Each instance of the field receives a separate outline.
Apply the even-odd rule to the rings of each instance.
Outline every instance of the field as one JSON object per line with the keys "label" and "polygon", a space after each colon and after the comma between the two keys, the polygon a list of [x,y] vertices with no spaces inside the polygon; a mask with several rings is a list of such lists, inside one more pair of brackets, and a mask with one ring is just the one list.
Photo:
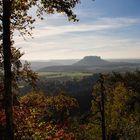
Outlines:
{"label": "field", "polygon": [[78,78],[86,76],[89,76],[93,74],[94,73],[82,72],[38,72],[38,75],[42,77],[51,78],[67,77]]}

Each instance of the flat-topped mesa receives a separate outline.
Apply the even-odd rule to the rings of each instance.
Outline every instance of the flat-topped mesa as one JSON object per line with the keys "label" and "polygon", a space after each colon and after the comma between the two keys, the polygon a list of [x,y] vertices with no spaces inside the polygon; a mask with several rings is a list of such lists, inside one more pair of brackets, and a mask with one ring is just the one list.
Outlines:
{"label": "flat-topped mesa", "polygon": [[93,60],[101,60],[101,57],[99,56],[86,56],[82,59],[88,60],[92,59]]}
{"label": "flat-topped mesa", "polygon": [[88,66],[101,65],[105,65],[109,63],[109,62],[102,59],[101,58],[100,56],[85,56],[85,57],[73,65],[82,66]]}

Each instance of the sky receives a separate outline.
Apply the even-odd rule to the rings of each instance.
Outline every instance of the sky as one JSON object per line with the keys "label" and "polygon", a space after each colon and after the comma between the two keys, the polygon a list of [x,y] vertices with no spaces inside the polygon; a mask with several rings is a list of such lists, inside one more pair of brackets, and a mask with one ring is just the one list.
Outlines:
{"label": "sky", "polygon": [[[27,36],[25,41],[21,36],[15,35],[15,46],[22,49],[20,50],[25,53],[22,59],[27,60],[39,60],[62,59],[80,59],[86,56],[92,55],[93,56],[100,56],[105,59],[118,59],[133,58],[140,59],[140,0],[94,0],[96,1],[90,0],[81,0],[81,4],[78,4],[74,10],[77,15],[79,22],[73,23],[68,21],[66,16],[62,14],[49,15],[45,15],[43,21],[38,20],[35,24],[35,28],[33,32],[33,39]],[[33,15],[34,10],[32,10]]]}

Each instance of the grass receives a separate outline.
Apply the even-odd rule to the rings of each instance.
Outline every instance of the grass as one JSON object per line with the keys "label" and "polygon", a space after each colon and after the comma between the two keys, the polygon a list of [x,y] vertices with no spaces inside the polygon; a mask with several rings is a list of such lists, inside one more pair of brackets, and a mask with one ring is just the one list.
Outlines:
{"label": "grass", "polygon": [[38,72],[38,75],[41,76],[48,78],[46,77],[51,78],[64,77],[75,77],[73,78],[78,77],[89,76],[93,74],[91,73],[87,73],[89,72],[85,73],[87,72]]}

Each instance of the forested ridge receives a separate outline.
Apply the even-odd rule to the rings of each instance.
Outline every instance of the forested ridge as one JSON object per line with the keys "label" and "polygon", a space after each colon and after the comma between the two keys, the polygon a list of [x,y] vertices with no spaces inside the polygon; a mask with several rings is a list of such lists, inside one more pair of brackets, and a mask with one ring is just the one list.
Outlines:
{"label": "forested ridge", "polygon": [[[53,81],[49,85],[45,85],[51,88],[46,91],[42,92],[33,88],[30,92],[16,98],[14,106],[14,113],[15,139],[39,139],[43,140],[48,139],[68,139],[87,140],[102,139],[102,120],[101,107],[102,109],[101,100],[101,93],[104,92],[104,106],[105,128],[106,131],[105,136],[107,140],[132,139],[137,140],[140,138],[139,134],[140,128],[140,94],[139,96],[140,88],[140,71],[135,72],[117,73],[116,72],[104,75],[102,75],[104,80],[103,84],[104,90],[102,92],[100,77],[100,73],[92,76],[82,78],[84,79],[64,82],[59,82],[57,83]],[[0,122],[0,134],[2,140],[4,135],[5,118],[2,105],[1,103]]]}

